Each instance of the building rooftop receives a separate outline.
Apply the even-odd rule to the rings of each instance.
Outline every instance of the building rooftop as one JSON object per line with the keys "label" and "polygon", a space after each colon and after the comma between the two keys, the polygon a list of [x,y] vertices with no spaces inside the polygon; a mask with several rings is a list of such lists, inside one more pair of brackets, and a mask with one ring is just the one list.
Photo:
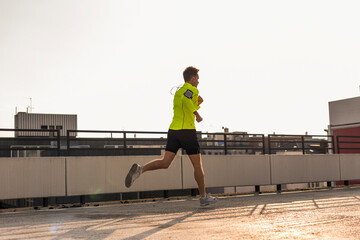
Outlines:
{"label": "building rooftop", "polygon": [[249,194],[220,196],[219,202],[215,205],[200,208],[198,199],[192,197],[142,201],[144,202],[110,203],[92,204],[76,208],[66,208],[62,206],[49,207],[36,210],[32,209],[0,210],[0,239],[73,239],[77,238],[86,239],[358,239],[360,232],[360,186],[320,189],[302,191],[274,192],[264,193],[259,195]]}

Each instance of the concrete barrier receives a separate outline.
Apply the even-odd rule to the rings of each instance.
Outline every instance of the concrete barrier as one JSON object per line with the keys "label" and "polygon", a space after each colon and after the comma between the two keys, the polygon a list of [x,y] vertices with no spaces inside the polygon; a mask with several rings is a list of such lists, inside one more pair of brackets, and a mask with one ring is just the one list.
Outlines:
{"label": "concrete barrier", "polygon": [[146,191],[161,190],[180,189],[182,188],[181,177],[181,164],[180,157],[177,156],[170,168],[166,170],[159,170],[155,172],[147,172],[138,179],[131,188],[126,188],[124,182],[126,175],[134,162],[142,165],[149,161],[161,156],[119,156],[117,157],[66,157],[67,181],[67,196],[85,195],[126,192]]}
{"label": "concrete barrier", "polygon": [[339,155],[331,155],[325,154],[327,155],[271,155],[271,184],[301,183],[312,182],[329,181],[333,181],[340,180],[340,170]]}
{"label": "concrete barrier", "polygon": [[341,180],[360,180],[360,154],[341,154],[340,157],[340,164],[341,176]]}
{"label": "concrete barrier", "polygon": [[29,198],[46,197],[65,196],[65,157],[45,157],[37,158],[33,158],[0,158],[0,199],[8,199]]}
{"label": "concrete barrier", "polygon": [[[133,163],[143,164],[161,156],[126,156],[104,157],[53,157],[31,158],[0,158],[0,199],[37,198],[44,197],[71,196],[129,192],[181,189],[198,188],[193,176],[193,167],[187,156],[177,155],[170,168],[166,170],[160,170],[147,172],[138,179],[131,188],[125,188],[124,181],[127,173]],[[202,156],[206,182],[206,187],[225,187],[284,184],[328,181],[351,180],[360,179],[360,154],[327,155],[220,155],[212,156],[206,155]]]}
{"label": "concrete barrier", "polygon": [[[216,187],[239,186],[264,185],[270,185],[270,157],[267,155],[219,155],[213,156],[205,155],[202,156],[205,175],[206,187]],[[197,188],[197,185],[194,179],[193,168],[191,163],[187,156],[183,156],[183,188]]]}

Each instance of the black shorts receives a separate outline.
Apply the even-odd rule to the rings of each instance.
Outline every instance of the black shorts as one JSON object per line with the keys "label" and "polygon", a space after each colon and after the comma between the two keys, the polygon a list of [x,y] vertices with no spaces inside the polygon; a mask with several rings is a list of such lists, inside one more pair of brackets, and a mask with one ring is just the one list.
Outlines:
{"label": "black shorts", "polygon": [[185,150],[188,155],[199,154],[200,152],[200,147],[197,138],[196,131],[195,129],[191,129],[173,130],[169,129],[167,137],[167,142],[166,149],[164,150],[172,152],[176,154],[179,148],[181,148]]}

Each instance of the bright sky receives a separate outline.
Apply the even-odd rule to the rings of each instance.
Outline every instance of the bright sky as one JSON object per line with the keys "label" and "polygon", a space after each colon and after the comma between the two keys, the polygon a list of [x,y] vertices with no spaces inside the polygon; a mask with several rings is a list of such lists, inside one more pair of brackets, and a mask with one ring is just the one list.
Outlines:
{"label": "bright sky", "polygon": [[199,90],[204,102],[199,112],[205,120],[196,126],[198,130],[212,132],[222,131],[222,125],[233,131],[245,131],[251,133],[305,134],[323,134],[329,123],[328,102],[341,99],[359,96],[360,74],[360,4],[359,0],[347,1],[318,0],[249,1],[143,0],[122,1],[116,0],[0,0],[0,128],[14,128],[15,106],[20,111],[25,111],[30,102],[28,98],[33,98],[34,113],[78,114],[78,128],[82,130],[122,130],[167,131],[172,118],[172,98],[170,89],[183,83],[182,72],[190,64],[200,69]]}

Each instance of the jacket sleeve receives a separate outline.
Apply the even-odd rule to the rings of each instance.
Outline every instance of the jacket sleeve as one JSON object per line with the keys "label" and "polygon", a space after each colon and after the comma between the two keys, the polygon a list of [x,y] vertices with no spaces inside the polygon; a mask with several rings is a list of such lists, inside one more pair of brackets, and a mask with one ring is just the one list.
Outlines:
{"label": "jacket sleeve", "polygon": [[[192,113],[193,113],[199,109],[199,106],[195,106],[193,100],[189,98],[185,97],[183,97],[183,104],[187,111],[188,111]],[[196,101],[197,103],[197,100]]]}
{"label": "jacket sleeve", "polygon": [[184,102],[183,103],[187,111],[193,113],[199,109],[200,107],[198,103],[198,98],[199,92],[197,88],[193,87],[194,88],[189,88],[185,91],[183,99]]}
{"label": "jacket sleeve", "polygon": [[200,105],[198,103],[198,94],[194,95],[194,96],[192,100],[193,103],[197,111],[200,107]]}

